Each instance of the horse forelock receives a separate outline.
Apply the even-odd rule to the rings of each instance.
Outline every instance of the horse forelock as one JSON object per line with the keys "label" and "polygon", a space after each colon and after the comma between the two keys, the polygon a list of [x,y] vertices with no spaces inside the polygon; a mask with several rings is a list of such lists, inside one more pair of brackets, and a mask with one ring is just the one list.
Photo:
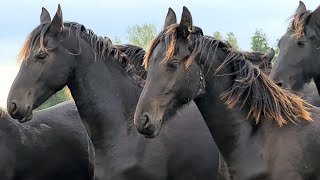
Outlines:
{"label": "horse forelock", "polygon": [[307,23],[307,21],[311,14],[311,11],[308,10],[303,12],[295,14],[290,18],[292,19],[290,23],[289,24],[289,31],[293,32],[292,33],[292,36],[297,38],[304,37],[305,35],[305,26]]}
{"label": "horse forelock", "polygon": [[17,61],[19,62],[24,60],[28,58],[31,54],[30,54],[32,49],[35,45],[38,40],[40,45],[40,46],[37,52],[43,51],[47,51],[47,49],[44,45],[44,36],[49,27],[49,24],[47,23],[45,24],[41,24],[36,27],[27,37],[21,48],[20,52],[18,54]]}
{"label": "horse forelock", "polygon": [[179,24],[172,24],[159,33],[159,35],[154,38],[150,43],[148,46],[143,63],[143,64],[146,70],[148,67],[148,65],[151,55],[156,47],[159,43],[161,41],[166,44],[165,45],[166,53],[164,58],[162,61],[162,62],[166,62],[167,61],[173,56],[176,44],[177,35],[178,31]]}

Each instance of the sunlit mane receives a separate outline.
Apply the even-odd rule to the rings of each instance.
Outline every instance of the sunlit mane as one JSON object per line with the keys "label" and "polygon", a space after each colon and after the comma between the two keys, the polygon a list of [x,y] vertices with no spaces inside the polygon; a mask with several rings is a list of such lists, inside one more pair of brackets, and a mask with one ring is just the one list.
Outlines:
{"label": "sunlit mane", "polygon": [[163,62],[164,62],[171,58],[173,55],[175,47],[177,35],[178,24],[172,24],[161,32],[160,33],[159,35],[152,40],[147,49],[145,57],[143,64],[147,70],[148,66],[148,63],[151,55],[153,51],[159,42],[162,41],[165,43],[166,47],[166,54],[164,60],[163,58]]}
{"label": "sunlit mane", "polygon": [[[216,70],[216,75],[223,67],[232,65],[233,73],[229,74],[235,76],[234,82],[232,87],[221,95],[221,97],[229,108],[233,108],[239,104],[241,108],[246,105],[250,106],[248,116],[252,116],[258,124],[260,117],[263,116],[273,118],[280,127],[290,121],[294,123],[300,118],[301,118],[307,121],[312,121],[311,116],[308,110],[312,106],[298,96],[279,87],[270,79],[265,74],[260,72],[259,68],[255,66],[246,59],[246,53],[237,51],[223,46],[220,50],[227,54],[226,58]],[[217,52],[217,48],[218,44],[210,45],[209,42],[214,41],[212,38],[202,37],[198,40],[202,42],[197,44],[202,46],[195,46],[194,51],[205,50],[213,51]]]}
{"label": "sunlit mane", "polygon": [[25,41],[18,55],[17,60],[18,61],[22,61],[26,59],[30,56],[31,51],[37,41],[40,41],[40,46],[37,52],[42,51],[47,51],[47,48],[45,48],[43,39],[44,35],[47,31],[49,28],[49,24],[41,24],[35,28],[28,36]]}
{"label": "sunlit mane", "polygon": [[307,21],[311,14],[311,11],[304,11],[306,12],[299,13],[292,16],[292,21],[290,23],[289,30],[293,32],[293,36],[298,38],[306,36],[305,35],[305,26]]}
{"label": "sunlit mane", "polygon": [[[144,78],[145,74],[140,71],[141,74],[137,75],[136,73],[138,72],[135,68],[136,66],[131,63],[141,62],[144,56],[144,50],[140,51],[139,47],[133,46],[124,46],[114,45],[109,38],[96,35],[92,30],[86,28],[81,24],[73,22],[65,22],[63,31],[67,31],[69,35],[64,41],[68,40],[71,35],[75,36],[78,42],[78,51],[76,54],[72,53],[66,49],[67,52],[72,55],[81,55],[81,46],[79,40],[80,38],[83,39],[90,44],[96,59],[98,58],[102,59],[106,59],[110,55],[119,61],[119,62],[135,80],[140,81],[138,82],[141,86],[144,82]],[[25,60],[30,56],[33,49],[38,43],[39,49],[33,51],[36,53],[40,51],[50,51],[50,47],[45,47],[45,36],[49,28],[50,24],[41,24],[34,29],[29,35],[26,40],[18,56],[18,60]],[[136,56],[132,55],[137,52]]]}
{"label": "sunlit mane", "polygon": [[[245,52],[240,52],[230,48],[229,44],[207,36],[196,35],[196,41],[192,43],[193,49],[187,61],[190,65],[197,58],[201,58],[203,51],[212,51],[215,55],[219,49],[228,55],[221,65],[216,71],[217,74],[223,67],[229,65],[233,66],[233,73],[229,74],[235,77],[233,85],[229,90],[220,95],[221,97],[229,108],[234,108],[239,104],[241,109],[244,105],[249,106],[249,111],[248,115],[254,118],[256,123],[259,123],[261,116],[272,118],[276,121],[279,126],[282,126],[290,121],[294,123],[301,118],[307,121],[312,121],[311,116],[308,110],[312,106],[298,96],[280,88],[269,79],[264,73],[260,73],[259,68],[253,65],[250,61],[246,60],[247,56]],[[164,41],[167,50],[165,60],[171,57],[175,47],[177,29],[177,25],[173,25],[159,34],[152,42],[148,50],[147,55],[144,61],[144,65],[147,67],[152,52],[160,41]],[[209,58],[208,58],[208,60],[214,60]]]}

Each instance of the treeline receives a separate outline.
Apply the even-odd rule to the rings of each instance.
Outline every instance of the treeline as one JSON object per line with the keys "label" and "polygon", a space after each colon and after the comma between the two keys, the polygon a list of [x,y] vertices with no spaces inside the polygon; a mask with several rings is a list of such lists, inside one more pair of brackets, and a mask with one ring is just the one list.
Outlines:
{"label": "treeline", "polygon": [[[146,49],[151,40],[156,36],[158,32],[154,24],[146,23],[145,24],[132,26],[127,29],[126,43],[128,43],[136,45]],[[257,51],[265,53],[272,47],[268,43],[267,35],[261,29],[257,29],[254,33],[251,38],[251,45],[250,49],[253,51]],[[58,92],[49,99],[37,109],[42,109],[58,104],[58,103],[72,99],[69,89],[66,86],[64,89]],[[228,32],[224,38],[220,31],[215,31],[212,36],[217,39],[226,41],[230,43],[232,47],[241,51],[241,47],[239,47],[238,40],[233,32]],[[123,44],[120,37],[115,36],[112,40],[113,44]],[[276,59],[279,51],[278,47],[274,46],[276,52],[275,59]]]}

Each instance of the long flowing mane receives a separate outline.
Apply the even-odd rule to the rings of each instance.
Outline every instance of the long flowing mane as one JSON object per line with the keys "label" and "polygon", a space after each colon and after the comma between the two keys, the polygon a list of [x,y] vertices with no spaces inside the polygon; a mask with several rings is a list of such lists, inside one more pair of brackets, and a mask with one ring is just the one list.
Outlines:
{"label": "long flowing mane", "polygon": [[[312,121],[310,112],[308,111],[311,105],[296,95],[279,87],[268,78],[265,74],[260,72],[259,68],[253,65],[250,61],[246,60],[247,56],[245,52],[240,52],[231,48],[228,44],[208,36],[202,36],[199,34],[195,34],[196,38],[196,42],[193,42],[194,47],[186,63],[192,63],[196,58],[201,57],[204,51],[212,51],[215,56],[218,50],[223,51],[227,56],[223,61],[219,68],[216,69],[215,76],[223,68],[228,65],[232,66],[233,71],[230,75],[235,77],[234,82],[231,88],[225,92],[221,94],[221,98],[230,109],[234,108],[239,104],[241,109],[244,105],[249,106],[248,118],[250,116],[254,118],[256,123],[259,123],[261,116],[272,118],[276,121],[279,126],[282,126],[290,121],[294,123],[301,118],[307,121]],[[164,41],[167,50],[165,60],[169,59],[172,55],[175,47],[177,29],[177,25],[173,26],[169,26],[169,28],[164,30],[151,43],[144,61],[144,65],[147,66],[151,54],[156,46],[160,41]],[[213,60],[212,57],[207,60]]]}
{"label": "long flowing mane", "polygon": [[290,18],[292,19],[290,23],[289,22],[289,26],[288,30],[291,31],[293,36],[298,38],[306,36],[305,35],[305,26],[311,14],[311,11],[308,10],[303,12],[295,14]]}
{"label": "long flowing mane", "polygon": [[[81,24],[74,22],[65,22],[63,31],[69,31],[69,37],[73,32],[79,44],[78,53],[75,54],[70,52],[66,49],[66,51],[72,55],[77,55],[81,54],[81,48],[80,44],[79,39],[83,39],[90,44],[94,54],[95,58],[106,59],[110,56],[113,56],[126,70],[133,79],[137,81],[140,86],[143,86],[145,78],[145,72],[141,72],[141,68],[136,69],[137,65],[142,63],[145,52],[142,48],[132,45],[114,45],[109,38],[96,35],[92,30],[86,28]],[[50,51],[50,47],[45,47],[45,36],[49,28],[50,24],[41,24],[34,29],[28,36],[25,42],[22,47],[20,52],[18,56],[18,60],[22,61],[26,59],[31,55],[32,50],[36,45],[38,41],[39,45],[39,49],[34,52],[45,51],[45,52]],[[68,36],[65,40],[68,40]]]}

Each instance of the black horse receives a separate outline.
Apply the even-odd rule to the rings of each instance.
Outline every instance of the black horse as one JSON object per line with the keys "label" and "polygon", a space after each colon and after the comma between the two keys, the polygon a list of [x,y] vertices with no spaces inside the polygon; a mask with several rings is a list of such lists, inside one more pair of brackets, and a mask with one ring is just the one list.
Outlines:
{"label": "black horse", "polygon": [[[319,92],[320,86],[320,27],[320,6],[312,12],[307,10],[305,5],[301,0],[291,23],[287,31],[281,38],[279,42],[280,53],[278,58],[271,72],[270,76],[279,86],[296,91],[300,91],[304,86],[313,79]],[[310,91],[314,93],[314,90]],[[316,95],[319,96],[319,93]]]}
{"label": "black horse", "polygon": [[146,54],[144,63],[148,70],[148,74],[144,88],[139,100],[134,117],[134,121],[138,131],[148,137],[153,137],[157,136],[163,122],[168,122],[168,118],[182,106],[194,100],[203,116],[218,147],[226,163],[231,179],[243,180],[254,179],[293,179],[297,180],[320,179],[320,169],[319,155],[320,147],[320,118],[317,110],[297,96],[282,89],[275,84],[255,66],[245,59],[244,53],[230,49],[224,42],[202,35],[192,25],[192,17],[188,9],[184,7],[180,24],[176,24],[174,20],[165,27],[163,31],[153,40]]}
{"label": "black horse", "polygon": [[[23,61],[19,72],[10,90],[8,101],[8,109],[11,115],[23,122],[29,120],[32,115],[32,110],[57,91],[67,85],[70,89],[79,111],[81,117],[92,140],[94,146],[96,159],[95,174],[99,179],[111,179],[118,180],[122,179],[157,180],[171,179],[178,180],[192,179],[211,180],[216,178],[218,159],[218,151],[208,129],[205,125],[200,113],[194,104],[182,110],[175,116],[169,128],[164,128],[164,132],[156,139],[146,139],[137,132],[133,125],[133,116],[135,108],[142,90],[143,80],[139,73],[141,69],[136,68],[129,58],[144,56],[135,53],[145,53],[142,51],[130,49],[125,50],[134,54],[124,54],[120,51],[121,47],[113,45],[109,39],[98,36],[80,24],[62,21],[62,12],[60,6],[51,22],[50,15],[46,12],[41,15],[42,23],[32,31],[22,51]],[[140,67],[143,59],[139,59]]]}
{"label": "black horse", "polygon": [[94,153],[91,141],[79,116],[77,109],[73,102],[65,102],[47,109],[35,112],[32,121],[22,124],[13,119],[4,111],[0,109],[0,179],[3,180],[81,180],[93,180],[94,174]]}
{"label": "black horse", "polygon": [[252,64],[258,67],[261,71],[267,75],[269,75],[271,71],[272,67],[272,62],[271,62],[275,55],[275,50],[272,48],[265,54],[259,52],[245,53],[244,52],[245,58],[245,59],[249,60]]}

